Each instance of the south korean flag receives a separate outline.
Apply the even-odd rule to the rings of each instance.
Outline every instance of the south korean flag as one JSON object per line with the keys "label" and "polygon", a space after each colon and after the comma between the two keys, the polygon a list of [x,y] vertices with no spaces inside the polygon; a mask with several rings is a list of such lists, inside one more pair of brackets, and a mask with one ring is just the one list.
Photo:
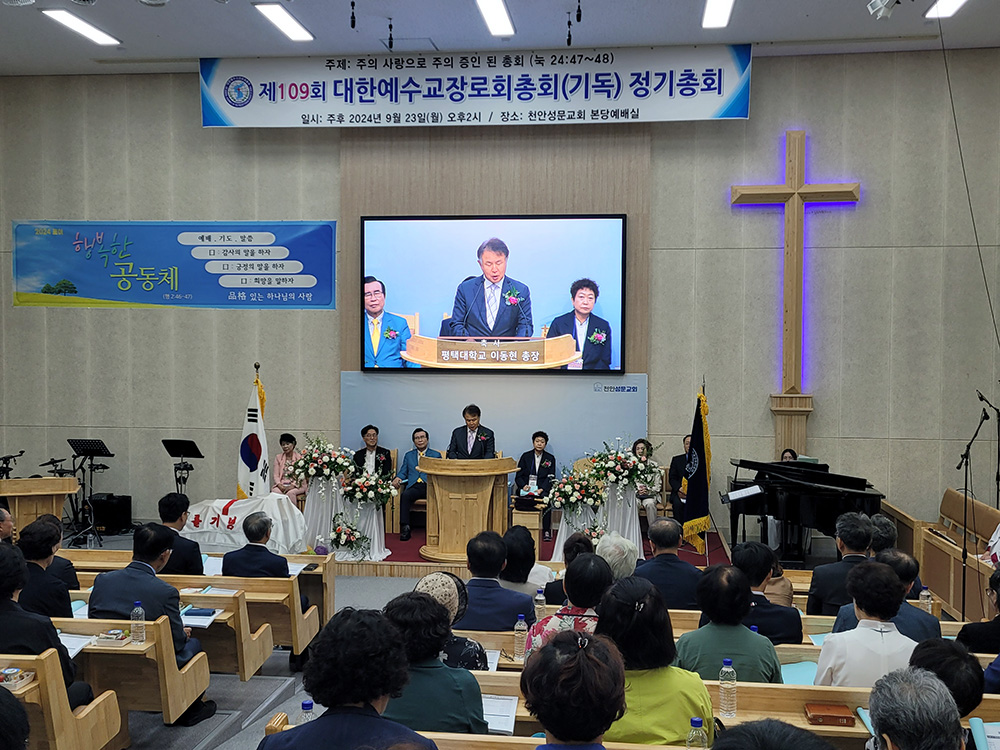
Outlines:
{"label": "south korean flag", "polygon": [[254,382],[245,415],[242,437],[239,448],[237,499],[243,499],[268,496],[269,492],[268,474],[269,470],[268,451],[263,419],[266,396],[258,374]]}

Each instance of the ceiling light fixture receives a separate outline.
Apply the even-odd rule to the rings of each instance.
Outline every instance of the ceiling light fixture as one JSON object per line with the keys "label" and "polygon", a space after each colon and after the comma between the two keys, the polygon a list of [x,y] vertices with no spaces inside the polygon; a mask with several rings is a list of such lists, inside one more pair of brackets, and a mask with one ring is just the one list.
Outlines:
{"label": "ceiling light fixture", "polygon": [[257,3],[253,6],[292,41],[303,42],[314,40],[313,35],[304,27],[281,5],[277,3]]}
{"label": "ceiling light fixture", "polygon": [[42,10],[43,14],[81,35],[102,46],[118,46],[121,42],[69,12],[64,10]]}
{"label": "ceiling light fixture", "polygon": [[84,6],[92,6],[96,4],[96,0],[71,0],[76,4]]}
{"label": "ceiling light fixture", "polygon": [[867,5],[868,12],[878,20],[884,18],[888,19],[893,11],[896,5],[899,4],[899,0],[871,0]]}
{"label": "ceiling light fixture", "polygon": [[147,6],[154,7],[161,7],[167,4],[168,0],[138,0],[139,3]]}
{"label": "ceiling light fixture", "polygon": [[929,9],[925,15],[927,19],[946,18],[950,18],[964,5],[967,0],[937,0],[933,6]]}
{"label": "ceiling light fixture", "polygon": [[17,7],[33,4],[36,0],[2,0],[2,4],[6,6]]}
{"label": "ceiling light fixture", "polygon": [[724,28],[728,26],[734,4],[734,0],[706,0],[702,24],[702,28]]}
{"label": "ceiling light fixture", "polygon": [[514,35],[515,31],[508,12],[503,0],[476,0],[478,8],[491,34],[498,37],[509,37]]}

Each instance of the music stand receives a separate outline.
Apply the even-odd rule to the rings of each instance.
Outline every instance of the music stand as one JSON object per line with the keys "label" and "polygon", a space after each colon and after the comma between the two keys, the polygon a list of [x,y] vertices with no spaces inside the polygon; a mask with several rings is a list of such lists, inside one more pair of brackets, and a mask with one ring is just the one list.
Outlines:
{"label": "music stand", "polygon": [[190,473],[194,467],[184,458],[195,458],[200,459],[204,457],[194,441],[182,439],[162,439],[161,441],[169,456],[181,460],[173,465],[174,470],[176,493],[186,494],[186,484]]}
{"label": "music stand", "polygon": [[[84,527],[78,530],[67,542],[67,546],[73,545],[78,539],[91,532],[95,535],[99,545],[103,547],[103,540],[95,525],[92,501],[93,491],[94,457],[114,457],[102,440],[96,439],[67,439],[68,443],[74,452],[74,458],[84,458],[78,469],[83,471],[83,477],[89,470],[89,481],[85,483],[86,487],[81,486],[83,499],[81,503],[81,510],[84,515]],[[89,465],[84,468],[88,461]]]}

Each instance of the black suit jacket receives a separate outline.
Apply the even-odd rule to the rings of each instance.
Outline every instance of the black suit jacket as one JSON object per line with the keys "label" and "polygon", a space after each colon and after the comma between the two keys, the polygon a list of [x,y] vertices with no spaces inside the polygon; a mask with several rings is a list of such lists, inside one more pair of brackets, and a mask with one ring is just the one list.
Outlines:
{"label": "black suit jacket", "polygon": [[145,613],[146,621],[154,621],[165,614],[169,619],[175,654],[183,649],[187,640],[180,613],[178,590],[158,578],[153,568],[145,563],[134,561],[123,569],[101,573],[95,579],[89,603],[88,616],[92,619],[107,619],[130,620],[135,601],[140,601]]}
{"label": "black suit jacket", "polygon": [[695,589],[702,572],[693,565],[682,560],[676,554],[660,554],[647,561],[641,566],[636,568],[635,575],[650,580],[660,591],[670,609],[699,610],[696,602]]}
{"label": "black suit jacket", "polygon": [[546,599],[546,604],[551,605],[563,605],[567,600],[563,583],[563,578],[546,584],[544,588],[544,592]]}
{"label": "black suit jacket", "polygon": [[52,575],[45,569],[33,562],[27,562],[28,579],[19,596],[19,604],[24,610],[48,617],[72,617],[72,608],[67,586],[64,582]]}
{"label": "black suit jacket", "polygon": [[58,653],[65,683],[68,687],[73,682],[76,670],[75,665],[70,658],[67,650],[59,640],[58,635],[50,619],[42,615],[26,611],[16,602],[10,599],[1,599],[0,604],[0,653],[24,655],[39,655],[49,648],[55,648]]}
{"label": "black suit jacket", "polygon": [[852,601],[846,590],[846,578],[853,566],[866,560],[866,556],[858,554],[845,555],[841,561],[818,566],[813,571],[807,601],[807,615],[837,615],[841,606]]}
{"label": "black suit jacket", "polygon": [[970,623],[963,626],[957,636],[957,640],[962,643],[973,653],[987,653],[994,654],[1000,652],[1000,615],[986,623]]}
{"label": "black suit jacket", "polygon": [[802,644],[803,634],[801,618],[799,611],[793,607],[787,607],[771,603],[765,595],[753,591],[751,601],[751,611],[742,621],[746,627],[757,625],[758,633],[768,638],[774,645],[783,644]]}
{"label": "black suit jacket", "polygon": [[289,576],[289,571],[287,559],[272,552],[264,546],[259,544],[248,544],[242,548],[225,554],[223,558],[222,572],[224,576],[251,577],[273,577],[280,578]]}
{"label": "black suit jacket", "polygon": [[[583,369],[588,370],[610,370],[612,345],[611,328],[608,321],[596,315],[591,313],[587,322],[587,335],[582,353]],[[568,334],[576,341],[576,331],[575,312],[572,311],[554,318],[545,337],[550,338]],[[589,340],[598,329],[607,335],[605,342],[598,344],[594,343]],[[581,351],[577,342],[577,351]]]}
{"label": "black suit jacket", "polygon": [[[545,496],[550,491],[555,472],[556,460],[553,454],[543,450],[537,475],[538,496]],[[529,478],[535,472],[534,449],[521,455],[518,464],[518,470],[514,481],[518,491],[527,486]]]}
{"label": "black suit jacket", "polygon": [[450,459],[495,459],[495,439],[493,431],[480,424],[477,430],[477,435],[470,454],[467,445],[467,436],[468,432],[466,426],[458,427],[453,431],[446,455]]}
{"label": "black suit jacket", "polygon": [[54,558],[47,571],[65,583],[69,590],[80,590],[80,585],[75,568],[70,561],[57,555]]}
{"label": "black suit jacket", "polygon": [[[391,456],[390,451],[382,446],[376,446],[376,457],[375,464],[376,474],[386,479],[391,479],[393,474]],[[364,470],[367,447],[355,452],[353,460],[355,464]]]}
{"label": "black suit jacket", "polygon": [[175,534],[174,542],[171,554],[164,568],[160,571],[160,575],[204,575],[204,568],[199,543],[181,536],[176,530],[171,529]]}

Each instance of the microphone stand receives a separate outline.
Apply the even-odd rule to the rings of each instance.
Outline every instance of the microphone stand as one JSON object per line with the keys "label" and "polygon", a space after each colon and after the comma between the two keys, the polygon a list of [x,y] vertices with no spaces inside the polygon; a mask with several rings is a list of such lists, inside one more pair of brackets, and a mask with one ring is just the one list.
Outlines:
{"label": "microphone stand", "polygon": [[974,433],[961,456],[960,461],[956,468],[958,470],[965,466],[964,479],[964,493],[963,534],[962,557],[962,603],[961,612],[962,620],[965,621],[966,605],[966,594],[968,543],[968,517],[969,499],[968,492],[971,448],[977,437],[984,422],[989,420],[989,415],[983,407],[980,420]]}
{"label": "microphone stand", "polygon": [[995,478],[996,495],[995,496],[996,508],[1000,510],[1000,410],[995,406],[977,389],[977,393],[979,400],[991,408],[997,416],[997,431],[998,435],[997,444],[997,468]]}

